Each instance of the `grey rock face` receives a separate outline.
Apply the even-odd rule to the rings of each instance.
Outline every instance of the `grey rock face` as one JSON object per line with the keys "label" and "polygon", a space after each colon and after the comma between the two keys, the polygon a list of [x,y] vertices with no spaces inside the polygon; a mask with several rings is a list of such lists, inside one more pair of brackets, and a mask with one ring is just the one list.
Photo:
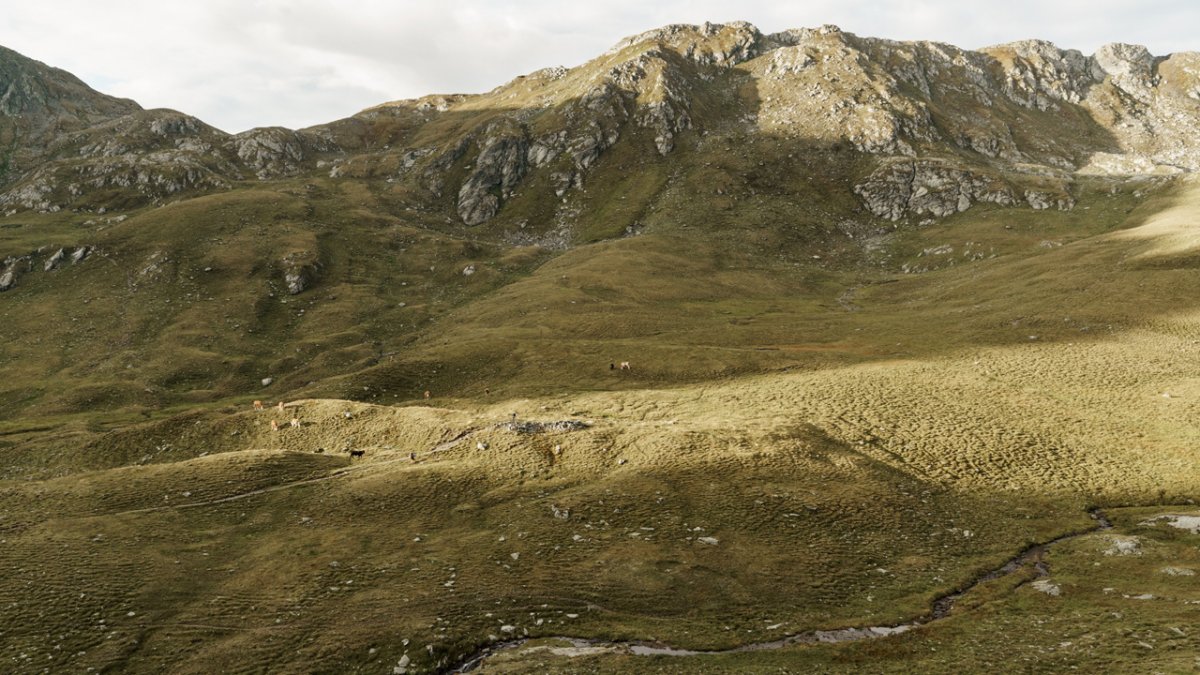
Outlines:
{"label": "grey rock face", "polygon": [[1151,88],[1157,84],[1155,73],[1155,59],[1144,46],[1118,43],[1103,45],[1096,53],[1093,58],[1099,70],[1111,77],[1114,85],[1142,100],[1148,100]]}
{"label": "grey rock face", "polygon": [[[20,171],[27,170],[53,140],[59,135],[140,110],[133,101],[111,97],[95,91],[71,74],[28,58],[0,46],[0,117],[7,118],[8,133],[14,131],[22,140],[12,161]],[[8,142],[8,138],[0,136],[0,141]]]}
{"label": "grey rock face", "polygon": [[522,131],[512,130],[489,129],[483,141],[471,173],[461,187],[458,194],[458,212],[465,224],[471,226],[485,222],[496,214],[503,200],[510,197],[528,168],[529,139]]}
{"label": "grey rock face", "polygon": [[1004,65],[1004,92],[1012,100],[1023,106],[1043,110],[1057,110],[1060,101],[1077,104],[1083,101],[1091,87],[1103,79],[1103,74],[1091,60],[1074,50],[1061,50],[1051,43],[1040,40],[1029,40],[1003,45],[1014,53],[1013,58]]}
{"label": "grey rock face", "polygon": [[565,130],[557,133],[548,135],[539,139],[530,145],[527,155],[527,161],[531,168],[540,167],[552,161],[562,152],[565,145],[566,135]]}
{"label": "grey rock face", "polygon": [[1012,206],[1018,202],[1011,187],[1001,180],[973,172],[969,170],[933,160],[899,160],[884,163],[864,181],[855,186],[854,190],[862,199],[867,209],[877,216],[896,221],[908,216],[926,216],[943,217],[967,210],[975,202],[988,202]]}
{"label": "grey rock face", "polygon": [[[302,162],[306,159],[305,144],[312,144],[313,139],[303,137],[301,133],[280,127],[255,128],[236,135],[229,140],[228,145],[242,162],[252,170],[259,179],[294,175],[300,172]],[[323,150],[333,149],[332,143],[318,141],[317,145]]]}

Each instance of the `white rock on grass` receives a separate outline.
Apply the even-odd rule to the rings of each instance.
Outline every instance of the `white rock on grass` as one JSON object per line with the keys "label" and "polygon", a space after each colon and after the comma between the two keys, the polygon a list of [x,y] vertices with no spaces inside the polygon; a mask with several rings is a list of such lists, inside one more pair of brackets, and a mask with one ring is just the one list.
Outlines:
{"label": "white rock on grass", "polygon": [[1061,595],[1061,587],[1048,579],[1040,579],[1035,581],[1030,585],[1037,590],[1048,595],[1057,597]]}
{"label": "white rock on grass", "polygon": [[1132,555],[1141,555],[1141,543],[1139,538],[1132,536],[1128,537],[1114,536],[1111,540],[1111,546],[1103,553],[1110,556],[1115,555],[1125,556]]}
{"label": "white rock on grass", "polygon": [[1170,576],[1195,576],[1196,572],[1192,569],[1169,566],[1161,569],[1160,572]]}
{"label": "white rock on grass", "polygon": [[1143,522],[1139,525],[1154,525],[1161,521],[1165,521],[1169,526],[1188,531],[1194,534],[1200,534],[1200,515],[1173,515],[1167,515],[1159,516]]}

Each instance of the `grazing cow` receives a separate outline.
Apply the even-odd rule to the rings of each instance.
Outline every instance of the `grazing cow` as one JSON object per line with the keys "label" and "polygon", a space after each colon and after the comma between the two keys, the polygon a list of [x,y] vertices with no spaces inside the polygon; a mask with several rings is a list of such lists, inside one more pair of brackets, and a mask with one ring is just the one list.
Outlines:
{"label": "grazing cow", "polygon": [[348,451],[351,458],[357,458],[355,457],[362,458],[365,454],[365,450],[361,450],[349,449]]}
{"label": "grazing cow", "polygon": [[322,447],[318,447],[315,451],[315,453],[319,454],[323,454],[326,450]]}
{"label": "grazing cow", "polygon": [[620,370],[624,371],[628,371],[631,370],[630,362],[626,361],[622,361],[624,362],[620,362]]}
{"label": "grazing cow", "polygon": [[285,408],[285,405],[283,401],[279,401],[277,407],[278,411],[283,412]]}
{"label": "grazing cow", "polygon": [[272,431],[278,431],[279,429],[278,423],[277,421],[272,419],[270,422],[270,427]]}
{"label": "grazing cow", "polygon": [[259,400],[255,400],[253,403],[253,409],[256,411],[260,411],[264,409],[263,401]]}
{"label": "grazing cow", "polygon": [[300,421],[297,417],[293,417],[290,421],[290,428],[299,428],[301,425]]}
{"label": "grazing cow", "polygon": [[415,462],[416,462],[417,458],[416,453],[414,452],[410,452],[409,457],[410,461]]}
{"label": "grazing cow", "polygon": [[427,391],[424,391],[424,398],[426,399],[430,399],[431,397],[431,393],[429,390],[425,390]]}

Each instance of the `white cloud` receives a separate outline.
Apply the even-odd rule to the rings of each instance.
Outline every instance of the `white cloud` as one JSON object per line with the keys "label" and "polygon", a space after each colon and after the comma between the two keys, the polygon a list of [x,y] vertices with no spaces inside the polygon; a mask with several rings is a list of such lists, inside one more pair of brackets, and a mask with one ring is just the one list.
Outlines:
{"label": "white cloud", "polygon": [[552,65],[575,65],[598,54],[624,36],[669,23],[747,19],[766,31],[833,23],[855,33],[899,39],[931,39],[972,47],[1037,36],[1088,52],[1109,41],[1146,43],[1156,54],[1198,48],[1192,27],[1200,25],[1200,6],[1180,0],[1085,0],[985,2],[961,0],[909,0],[885,3],[856,0],[809,0],[803,4],[747,0],[737,3],[713,0],[618,0],[574,3],[548,0],[343,0],[207,0],[189,3],[142,0],[41,0],[5,7],[0,44],[72,72],[107,93],[133,98],[146,107],[170,107],[188,112],[230,132],[270,124],[300,127],[339,118],[380,102],[432,93],[484,91],[534,69]]}

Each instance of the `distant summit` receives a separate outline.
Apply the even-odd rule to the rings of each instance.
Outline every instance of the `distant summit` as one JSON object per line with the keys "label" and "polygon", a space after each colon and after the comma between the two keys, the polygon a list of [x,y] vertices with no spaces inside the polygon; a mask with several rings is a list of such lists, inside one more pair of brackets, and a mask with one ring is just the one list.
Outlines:
{"label": "distant summit", "polygon": [[141,109],[136,102],[99,93],[68,72],[48,66],[4,47],[0,47],[0,142],[10,154],[10,172],[28,168],[28,163],[49,142],[60,135],[88,127]]}

